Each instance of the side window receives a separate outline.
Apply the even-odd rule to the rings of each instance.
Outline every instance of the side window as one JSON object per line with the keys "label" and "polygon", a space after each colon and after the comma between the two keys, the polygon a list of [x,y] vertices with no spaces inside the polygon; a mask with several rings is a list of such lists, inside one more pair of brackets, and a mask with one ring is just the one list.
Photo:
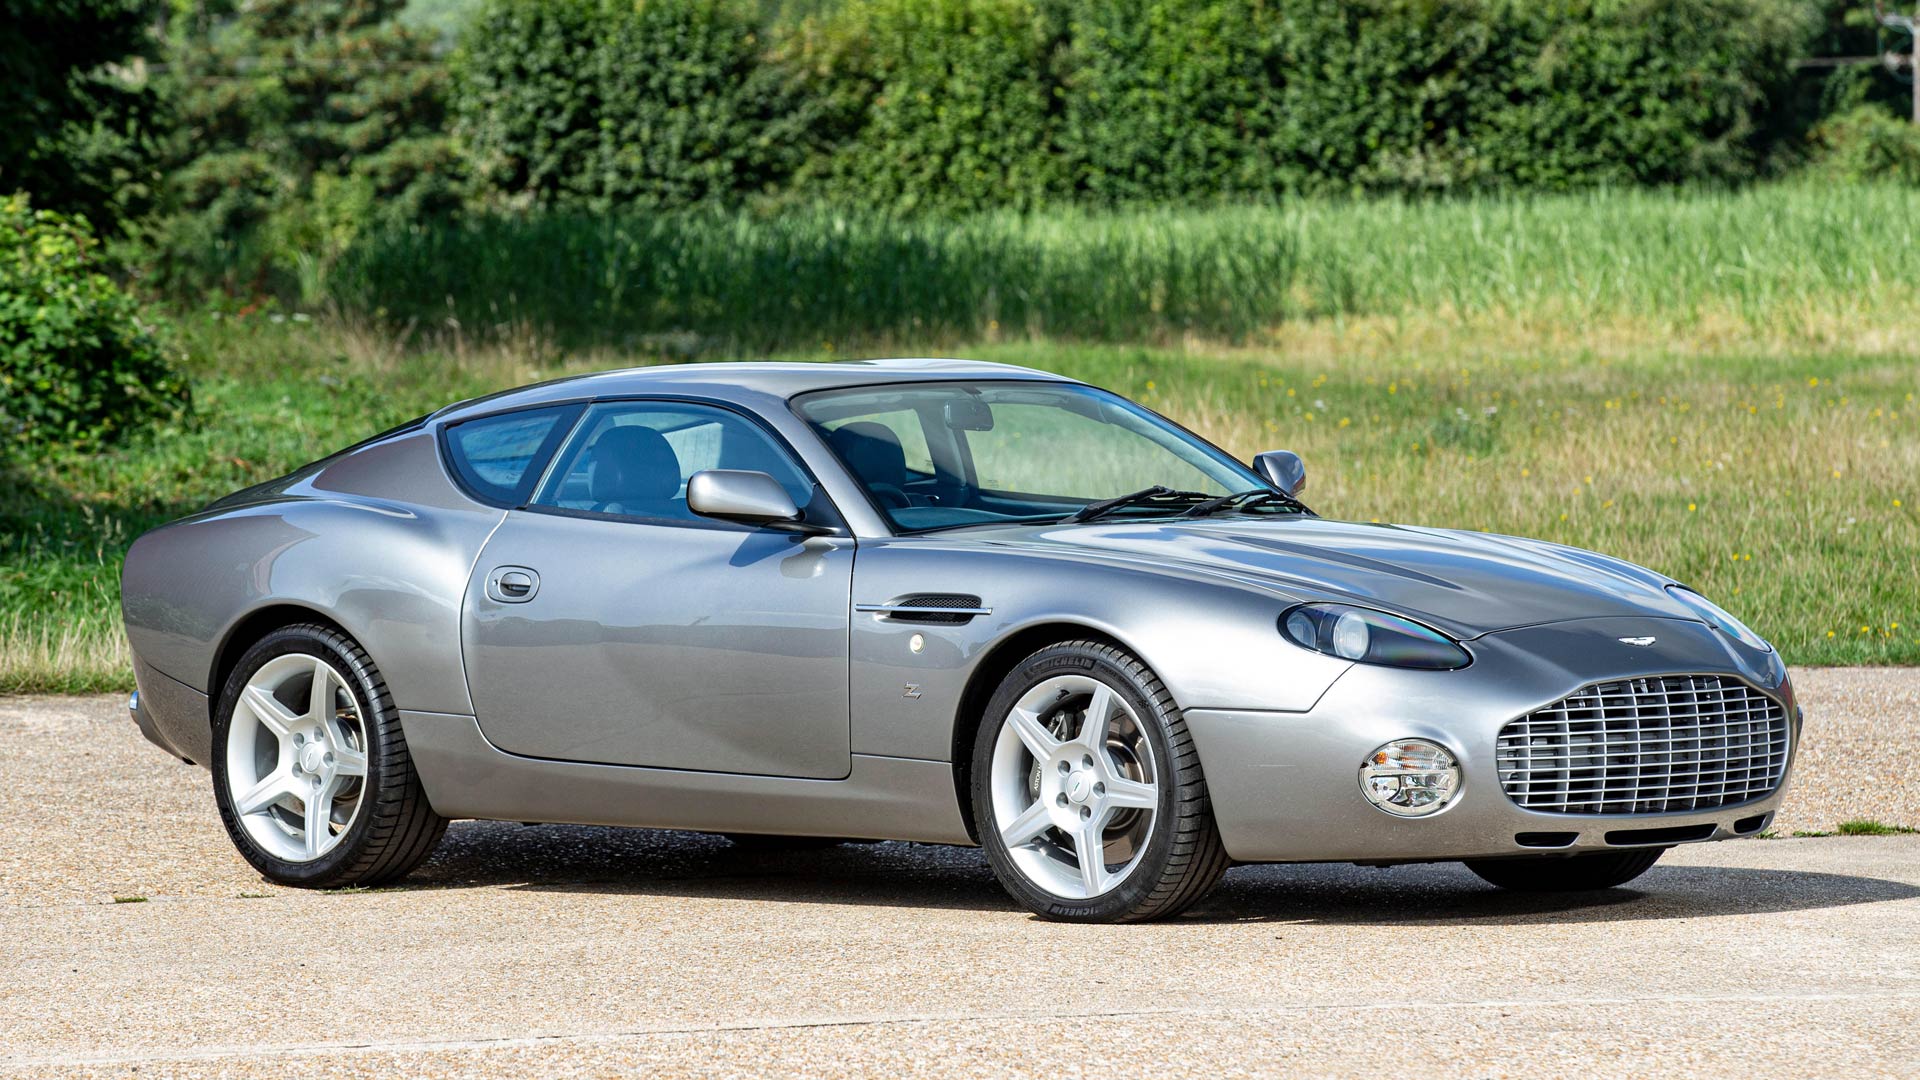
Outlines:
{"label": "side window", "polygon": [[524,503],[560,437],[565,434],[567,422],[579,413],[579,405],[569,405],[543,409],[525,410],[466,421],[447,428],[445,439],[447,455],[458,480],[472,493],[489,502],[507,505]]}
{"label": "side window", "polygon": [[814,496],[812,483],[785,451],[755,423],[730,411],[706,405],[678,402],[609,402],[592,406],[559,456],[558,464],[534,501],[536,505],[609,515],[678,520],[701,520],[685,506],[686,481],[695,473],[707,469],[736,469],[768,472],[784,486],[797,505],[805,508]]}

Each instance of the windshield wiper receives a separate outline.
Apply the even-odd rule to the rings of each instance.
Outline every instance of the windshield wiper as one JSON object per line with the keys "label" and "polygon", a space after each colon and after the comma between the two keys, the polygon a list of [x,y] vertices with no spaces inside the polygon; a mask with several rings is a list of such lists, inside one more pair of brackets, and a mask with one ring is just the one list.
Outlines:
{"label": "windshield wiper", "polygon": [[1205,493],[1173,489],[1162,485],[1156,485],[1113,498],[1088,504],[1078,511],[1061,519],[1061,523],[1083,523],[1092,521],[1120,509],[1157,502],[1171,502],[1181,505],[1197,501],[1203,502],[1212,498]]}
{"label": "windshield wiper", "polygon": [[1305,505],[1293,497],[1271,489],[1252,489],[1211,499],[1193,506],[1184,516],[1197,518],[1204,517],[1229,509],[1244,510],[1270,502],[1276,502],[1299,512],[1310,512]]}

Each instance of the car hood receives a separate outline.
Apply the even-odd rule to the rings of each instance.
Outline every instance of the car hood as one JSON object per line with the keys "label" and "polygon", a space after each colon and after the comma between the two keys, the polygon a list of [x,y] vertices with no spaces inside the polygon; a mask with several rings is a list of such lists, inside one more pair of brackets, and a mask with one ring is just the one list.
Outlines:
{"label": "car hood", "polygon": [[984,530],[973,535],[985,542],[1114,560],[1139,561],[1228,576],[1302,600],[1339,600],[1401,613],[1462,639],[1511,628],[1575,619],[1610,617],[1698,619],[1665,591],[1668,578],[1621,560],[1547,542],[1485,533],[1300,517],[1234,517],[1189,521],[1142,521]]}

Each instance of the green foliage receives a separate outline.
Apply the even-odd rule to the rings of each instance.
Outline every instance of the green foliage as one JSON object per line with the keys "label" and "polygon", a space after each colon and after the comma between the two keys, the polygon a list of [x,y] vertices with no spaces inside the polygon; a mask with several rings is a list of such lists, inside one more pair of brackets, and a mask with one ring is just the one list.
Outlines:
{"label": "green foliage", "polygon": [[1270,94],[1283,76],[1275,69],[1279,23],[1269,5],[1233,0],[1086,0],[1071,6],[1063,144],[1086,196],[1096,202],[1174,201],[1274,193],[1281,179],[1274,171],[1274,143],[1279,117]]}
{"label": "green foliage", "polygon": [[1526,42],[1525,51],[1495,87],[1509,99],[1490,110],[1484,167],[1503,184],[1520,188],[1566,188],[1610,184],[1745,180],[1757,174],[1768,150],[1766,122],[1791,92],[1792,62],[1802,51],[1814,27],[1803,4],[1729,0],[1580,0],[1548,6],[1513,5],[1506,15],[1510,43]]}
{"label": "green foliage", "polygon": [[512,204],[672,207],[733,203],[778,186],[800,161],[805,133],[797,102],[779,70],[764,64],[758,10],[743,0],[494,0],[477,16],[456,58],[458,131],[485,200]]}
{"label": "green foliage", "polygon": [[153,0],[0,0],[0,147],[0,193],[25,191],[49,209],[82,214],[112,234],[129,218],[145,210],[157,179],[150,146],[157,119],[154,95],[126,74],[126,68],[155,53],[150,29],[158,4]]}
{"label": "green foliage", "polygon": [[1543,7],[1510,0],[854,0],[766,7],[729,0],[495,0],[466,36],[457,101],[462,134],[492,204],[727,208],[807,199],[884,212],[960,212],[1053,205],[1263,199],[1296,192],[1451,192],[1741,181],[1766,171],[1792,126],[1774,122],[1800,91],[1790,63],[1819,28],[1802,0],[1560,0]]}
{"label": "green foliage", "polygon": [[404,26],[432,35],[437,41],[451,45],[472,21],[481,5],[479,0],[408,0],[398,18]]}
{"label": "green foliage", "polygon": [[1496,0],[1086,0],[1076,6],[1090,19],[1074,37],[1084,59],[1075,67],[1069,109],[1104,120],[1091,128],[1106,137],[1083,140],[1083,183],[1096,193],[1114,161],[1129,162],[1138,187],[1118,194],[1164,198],[1184,192],[1557,190],[1612,185],[1741,180],[1756,174],[1767,149],[1757,120],[1788,87],[1791,58],[1810,30],[1789,0],[1753,4],[1716,0],[1572,0],[1541,6]]}
{"label": "green foliage", "polygon": [[360,226],[377,220],[414,221],[441,216],[458,206],[460,166],[444,133],[447,77],[426,36],[395,23],[398,0],[257,0],[243,4],[204,0],[176,20],[167,85],[180,119],[170,164],[169,216],[160,229],[169,283],[188,292],[210,287],[248,294],[314,277],[314,266],[336,257]]}
{"label": "green foliage", "polygon": [[[1777,171],[1801,165],[1808,151],[1818,153],[1818,148],[1808,136],[1824,119],[1842,114],[1864,104],[1878,104],[1890,111],[1906,114],[1911,108],[1911,84],[1894,76],[1880,63],[1812,65],[1797,69],[1787,97],[1777,103],[1764,118],[1766,136],[1774,145],[1771,164]],[[1801,53],[1810,57],[1874,57],[1888,50],[1904,51],[1903,39],[1879,29],[1872,5],[1861,0],[1807,0],[1801,12],[1813,25]]]}
{"label": "green foliage", "polygon": [[107,440],[149,421],[182,412],[188,404],[187,387],[172,365],[173,353],[158,322],[110,277],[97,240],[83,219],[46,211],[33,211],[24,195],[0,198],[0,450],[59,443],[88,444]]}
{"label": "green foliage", "polygon": [[1071,171],[1057,148],[1060,92],[1056,60],[1062,39],[1061,22],[1035,0],[846,0],[825,15],[804,21],[784,60],[800,69],[812,93],[823,98],[819,111],[839,127],[817,139],[822,151],[808,169],[807,189],[848,205],[903,210],[964,210],[991,207],[1030,208],[1072,189]]}
{"label": "green foliage", "polygon": [[1822,122],[1813,132],[1816,153],[1815,168],[1833,179],[1843,181],[1894,180],[1910,184],[1920,184],[1920,126],[1894,116],[1878,105],[1862,105]]}

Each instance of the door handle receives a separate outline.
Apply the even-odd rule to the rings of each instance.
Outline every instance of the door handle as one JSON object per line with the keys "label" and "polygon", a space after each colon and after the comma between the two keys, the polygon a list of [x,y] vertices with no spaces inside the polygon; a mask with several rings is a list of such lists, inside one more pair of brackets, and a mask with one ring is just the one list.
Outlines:
{"label": "door handle", "polygon": [[485,593],[489,598],[502,603],[521,603],[532,599],[538,589],[539,575],[530,568],[517,566],[503,566],[494,569],[488,576]]}

